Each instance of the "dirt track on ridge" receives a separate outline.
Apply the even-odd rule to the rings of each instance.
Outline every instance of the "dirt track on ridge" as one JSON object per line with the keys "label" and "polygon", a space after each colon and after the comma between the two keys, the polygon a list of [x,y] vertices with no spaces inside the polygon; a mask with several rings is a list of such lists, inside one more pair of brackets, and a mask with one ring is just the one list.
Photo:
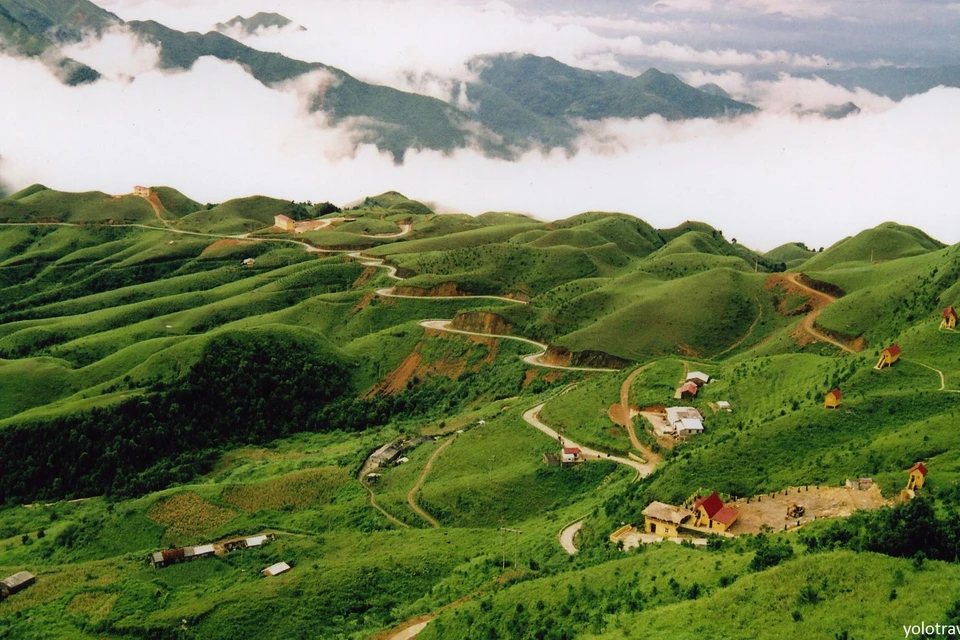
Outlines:
{"label": "dirt track on ridge", "polygon": [[783,278],[809,295],[814,299],[813,308],[806,316],[801,323],[802,330],[817,340],[831,344],[850,354],[856,354],[855,350],[844,344],[817,330],[815,324],[817,318],[826,307],[837,299],[828,294],[816,290],[802,283],[799,278],[800,273],[784,273]]}
{"label": "dirt track on ridge", "polygon": [[436,449],[427,462],[420,477],[408,494],[407,499],[408,503],[413,511],[428,522],[435,528],[440,528],[440,523],[417,504],[416,499],[416,495],[420,491],[436,460],[445,448],[446,448],[456,439],[455,435],[449,438]]}

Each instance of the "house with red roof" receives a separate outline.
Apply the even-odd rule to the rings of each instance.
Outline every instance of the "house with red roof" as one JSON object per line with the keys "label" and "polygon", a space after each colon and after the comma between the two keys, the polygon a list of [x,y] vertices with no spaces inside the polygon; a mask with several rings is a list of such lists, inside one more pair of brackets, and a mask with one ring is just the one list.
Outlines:
{"label": "house with red roof", "polygon": [[839,389],[835,388],[826,395],[824,404],[825,408],[837,408],[841,404],[840,401],[842,394]]}
{"label": "house with red roof", "polygon": [[958,314],[953,306],[949,306],[942,312],[942,320],[940,325],[940,329],[945,329],[954,330],[956,327],[958,318]]}
{"label": "house with red roof", "polygon": [[681,386],[677,391],[675,398],[680,399],[691,399],[696,397],[699,391],[699,387],[694,381],[688,381]]}
{"label": "house with red roof", "polygon": [[889,367],[899,359],[901,352],[901,348],[895,344],[885,349],[884,349],[880,356],[878,363],[875,367],[875,369],[880,370],[885,367]]}
{"label": "house with red roof", "polygon": [[574,447],[564,447],[562,450],[561,462],[566,464],[570,463],[574,463],[582,461],[582,452],[580,448]]}
{"label": "house with red roof", "polygon": [[906,489],[910,491],[922,488],[926,476],[928,472],[926,467],[922,462],[918,462],[908,470],[909,477]]}
{"label": "house with red roof", "polygon": [[698,500],[693,507],[695,516],[694,525],[711,529],[721,533],[727,532],[737,519],[739,515],[739,510],[725,505],[717,493],[713,492],[709,497]]}

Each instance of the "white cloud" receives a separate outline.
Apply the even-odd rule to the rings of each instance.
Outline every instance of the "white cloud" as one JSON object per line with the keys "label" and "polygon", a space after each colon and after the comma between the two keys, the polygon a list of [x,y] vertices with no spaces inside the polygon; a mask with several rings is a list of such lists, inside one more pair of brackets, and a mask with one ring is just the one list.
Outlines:
{"label": "white cloud", "polygon": [[88,38],[79,43],[66,45],[60,48],[66,56],[84,63],[110,78],[132,77],[155,69],[159,61],[159,48],[155,45],[144,42],[132,35],[128,27],[119,25],[110,28],[99,38]]}
{"label": "white cloud", "polygon": [[[18,188],[37,181],[64,190],[100,189],[112,193],[127,193],[134,184],[169,184],[204,202],[259,193],[300,200],[345,202],[390,189],[458,211],[515,210],[554,220],[586,210],[621,210],[667,228],[687,219],[701,219],[762,250],[793,239],[820,246],[888,219],[915,224],[951,243],[960,240],[955,218],[954,167],[960,166],[960,91],[939,89],[880,111],[834,122],[773,112],[736,120],[669,123],[659,119],[590,123],[579,141],[580,152],[529,152],[514,163],[488,158],[470,148],[453,153],[409,152],[402,167],[369,145],[356,145],[357,122],[331,127],[321,115],[306,112],[303,99],[330,79],[317,73],[272,90],[255,81],[237,65],[204,58],[189,73],[142,72],[134,82],[106,80],[78,88],[65,87],[38,61],[0,57],[0,77],[19,89],[0,100],[0,150],[4,181]],[[778,91],[789,93],[789,77]]]}
{"label": "white cloud", "polygon": [[891,109],[896,103],[891,99],[877,95],[860,88],[852,91],[819,78],[800,78],[784,73],[778,74],[777,80],[752,80],[740,72],[729,71],[717,73],[694,71],[681,74],[684,81],[696,87],[709,83],[717,84],[736,99],[748,102],[768,111],[780,113],[816,109],[853,102],[862,110],[870,112],[881,112]]}
{"label": "white cloud", "polygon": [[823,18],[835,15],[833,7],[829,4],[812,0],[727,0],[726,5],[730,8],[757,12],[767,14],[780,14],[786,16],[800,18]]}

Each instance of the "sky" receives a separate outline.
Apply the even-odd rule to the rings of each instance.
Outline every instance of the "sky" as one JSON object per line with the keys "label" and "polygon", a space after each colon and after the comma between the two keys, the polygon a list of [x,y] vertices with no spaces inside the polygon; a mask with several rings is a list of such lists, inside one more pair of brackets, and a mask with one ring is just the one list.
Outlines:
{"label": "sky", "polygon": [[[862,67],[952,64],[956,59],[960,3],[804,0],[514,1],[273,0],[267,8],[261,1],[103,0],[99,4],[125,20],[153,19],[176,29],[206,31],[236,15],[268,10],[282,13],[307,29],[268,29],[251,36],[236,33],[248,46],[336,66],[363,80],[452,100],[460,84],[474,77],[467,63],[476,55],[514,51],[549,56],[578,67],[637,75],[653,65],[696,85],[712,82],[762,108],[758,114],[732,120],[668,123],[658,117],[583,123],[575,152],[539,149],[508,163],[467,148],[448,155],[428,151],[408,153],[403,164],[358,141],[350,122],[333,125],[306,107],[321,78],[311,75],[272,88],[261,85],[235,64],[204,58],[186,73],[157,70],[157,49],[121,28],[66,48],[66,54],[99,69],[106,76],[94,85],[72,88],[61,85],[40,62],[0,54],[0,77],[17,90],[0,101],[0,179],[11,189],[39,182],[56,189],[127,193],[134,184],[171,185],[203,203],[260,193],[287,199],[346,203],[392,189],[448,212],[520,211],[551,220],[593,209],[631,213],[662,229],[690,219],[706,221],[742,243],[764,251],[791,240],[822,247],[889,219],[917,226],[948,243],[960,242],[953,206],[957,196],[953,171],[960,161],[960,90],[939,88],[897,103],[863,90],[851,91],[816,78],[817,71]],[[840,120],[823,119],[814,110],[853,101],[862,113]]]}

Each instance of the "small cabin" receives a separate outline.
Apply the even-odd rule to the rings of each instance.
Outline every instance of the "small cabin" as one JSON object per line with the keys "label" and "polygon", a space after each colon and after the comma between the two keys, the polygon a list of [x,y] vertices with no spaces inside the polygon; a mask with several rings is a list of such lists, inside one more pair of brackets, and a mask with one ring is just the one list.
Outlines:
{"label": "small cabin", "polygon": [[280,562],[269,567],[261,571],[262,574],[269,577],[280,575],[284,573],[288,572],[292,569],[289,564],[285,562]]}
{"label": "small cabin", "polygon": [[582,461],[582,450],[576,447],[564,447],[562,451],[561,460],[565,465]]}
{"label": "small cabin", "polygon": [[724,400],[717,402],[717,409],[720,411],[732,412],[732,408],[730,402]]}
{"label": "small cabin", "polygon": [[151,187],[139,186],[139,185],[134,187],[133,193],[134,195],[146,198],[151,195]]}
{"label": "small cabin", "polygon": [[0,600],[9,596],[17,593],[27,588],[35,583],[36,579],[34,575],[25,571],[21,571],[0,581]]}
{"label": "small cabin", "polygon": [[286,215],[281,214],[275,216],[275,220],[274,227],[289,232],[295,232],[296,228],[296,224],[295,221]]}
{"label": "small cabin", "polygon": [[901,352],[901,348],[897,345],[893,345],[885,349],[884,349],[876,366],[875,369],[879,370],[885,367],[889,367],[899,359]]}
{"label": "small cabin", "polygon": [[826,394],[824,406],[826,408],[836,408],[840,406],[842,394],[839,389],[836,388]]}
{"label": "small cabin", "polygon": [[698,386],[702,386],[710,382],[710,376],[702,372],[698,371],[694,371],[689,373],[686,377],[686,382],[692,382]]}
{"label": "small cabin", "polygon": [[922,462],[918,462],[912,467],[908,471],[909,476],[906,490],[911,491],[922,488],[928,471],[924,464]]}
{"label": "small cabin", "polygon": [[660,502],[652,502],[642,513],[645,517],[644,533],[667,537],[674,537],[678,535],[680,525],[692,516],[688,511]]}
{"label": "small cabin", "polygon": [[255,266],[256,262],[257,261],[253,258],[247,258],[242,261],[241,266],[250,267]]}
{"label": "small cabin", "polygon": [[710,496],[697,501],[694,506],[695,518],[694,522],[695,526],[706,527],[722,533],[727,531],[732,526],[739,516],[739,510],[725,506],[717,493],[713,492]]}
{"label": "small cabin", "polygon": [[680,399],[691,399],[696,397],[699,391],[698,385],[691,381],[685,383],[678,389],[677,396]]}
{"label": "small cabin", "polygon": [[953,306],[949,306],[942,312],[942,320],[940,325],[940,329],[954,330],[956,327],[958,318],[958,314]]}

